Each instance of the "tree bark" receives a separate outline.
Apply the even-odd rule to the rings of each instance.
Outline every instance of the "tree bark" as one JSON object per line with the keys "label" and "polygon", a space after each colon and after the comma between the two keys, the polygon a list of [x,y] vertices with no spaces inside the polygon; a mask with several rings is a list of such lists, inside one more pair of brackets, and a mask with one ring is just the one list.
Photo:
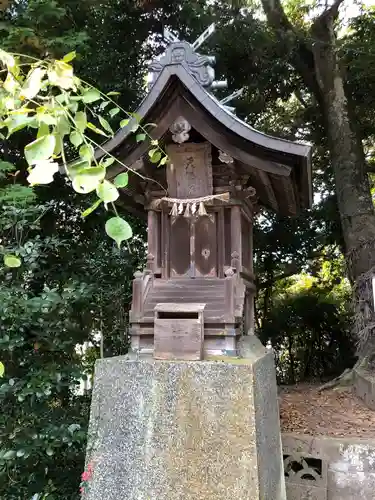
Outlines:
{"label": "tree bark", "polygon": [[[351,118],[351,106],[346,95],[344,81],[337,52],[336,39],[334,28],[339,6],[344,0],[336,0],[331,7],[315,20],[307,37],[299,33],[288,19],[279,0],[261,0],[270,26],[290,41],[294,48],[291,51],[293,64],[319,105],[329,145],[331,162],[334,173],[338,203],[345,245],[348,273],[353,284],[357,284],[366,272],[375,266],[375,215],[371,196],[363,145],[356,131],[355,121]],[[357,305],[362,298],[356,296]]]}

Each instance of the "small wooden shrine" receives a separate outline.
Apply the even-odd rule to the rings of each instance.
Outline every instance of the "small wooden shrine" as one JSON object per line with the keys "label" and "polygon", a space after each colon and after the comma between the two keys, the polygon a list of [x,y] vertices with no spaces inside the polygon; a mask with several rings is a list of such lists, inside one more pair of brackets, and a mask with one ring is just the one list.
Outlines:
{"label": "small wooden shrine", "polygon": [[[121,201],[129,211],[140,216],[148,215],[148,243],[147,270],[135,273],[130,321],[132,350],[141,353],[153,353],[158,359],[201,359],[206,354],[236,354],[238,336],[253,332],[253,307],[255,292],[253,268],[253,218],[261,205],[291,217],[311,204],[311,147],[269,136],[255,130],[235,116],[233,109],[226,105],[238,92],[219,102],[212,92],[216,88],[224,86],[224,82],[216,82],[213,68],[214,58],[198,54],[196,50],[214,30],[211,26],[194,44],[179,40],[171,34],[166,34],[169,44],[164,55],[150,64],[151,81],[149,91],[137,112],[143,122],[156,124],[150,131],[152,139],[157,139],[169,156],[166,164],[157,168],[150,160],[148,152],[151,146],[149,141],[136,143],[133,123],[120,130],[104,147],[141,175],[130,174],[129,186],[122,190]],[[122,168],[114,166],[110,172],[111,178],[119,173]]]}

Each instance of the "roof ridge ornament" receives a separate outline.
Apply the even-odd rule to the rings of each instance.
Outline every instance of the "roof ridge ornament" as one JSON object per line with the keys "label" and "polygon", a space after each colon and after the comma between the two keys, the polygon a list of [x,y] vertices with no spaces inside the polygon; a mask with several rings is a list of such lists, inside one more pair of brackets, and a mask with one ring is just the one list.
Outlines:
{"label": "roof ridge ornament", "polygon": [[[212,23],[195,41],[194,43],[190,43],[184,40],[180,40],[177,36],[166,28],[164,28],[163,36],[168,44],[166,50],[162,55],[155,58],[149,65],[149,91],[153,87],[160,74],[166,66],[181,64],[198,82],[201,85],[208,90],[222,89],[227,88],[228,84],[227,80],[219,81],[215,81],[215,72],[213,67],[216,62],[215,56],[202,55],[196,51],[209,39],[216,29],[215,23]],[[220,100],[220,104],[229,112],[235,113],[235,108],[226,104],[243,94],[244,89],[242,88]],[[180,133],[175,133],[174,140],[181,143],[187,140],[188,135],[180,135]],[[181,125],[181,116],[176,122]]]}
{"label": "roof ridge ornament", "polygon": [[213,22],[192,44],[186,41],[181,40],[167,29],[164,29],[164,39],[169,43],[163,55],[156,58],[149,64],[149,89],[151,89],[159,75],[166,66],[180,64],[184,66],[204,88],[210,89],[227,88],[227,81],[215,81],[215,72],[213,67],[216,61],[215,57],[206,55],[199,54],[196,50],[215,32],[215,25]]}

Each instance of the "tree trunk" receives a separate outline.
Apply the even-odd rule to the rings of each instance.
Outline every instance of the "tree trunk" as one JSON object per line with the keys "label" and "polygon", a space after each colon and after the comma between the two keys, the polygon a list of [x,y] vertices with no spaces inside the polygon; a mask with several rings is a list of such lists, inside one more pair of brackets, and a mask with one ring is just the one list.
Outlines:
{"label": "tree trunk", "polygon": [[373,250],[373,245],[375,241],[375,218],[362,143],[355,131],[356,127],[351,121],[349,104],[345,93],[344,84],[338,61],[335,36],[332,16],[319,19],[313,26],[311,32],[314,39],[313,50],[316,76],[323,98],[324,105],[322,111],[326,124],[326,130],[330,151],[331,161],[335,177],[336,191],[342,227],[346,248],[348,268],[351,278],[354,282],[363,274],[375,265],[375,254]]}
{"label": "tree trunk", "polygon": [[[307,38],[296,30],[288,19],[279,0],[262,0],[268,23],[293,45],[292,62],[316,100],[321,111],[329,146],[332,167],[334,172],[338,204],[346,250],[346,259],[349,277],[353,284],[356,295],[355,300],[357,332],[363,331],[363,325],[368,325],[368,318],[364,317],[360,285],[365,276],[375,265],[375,216],[366,167],[365,157],[362,143],[356,131],[355,121],[351,117],[351,109],[345,90],[344,82],[337,53],[336,37],[334,27],[339,7],[343,0],[336,0],[331,7],[315,20]],[[365,348],[372,344],[373,328],[366,338]]]}

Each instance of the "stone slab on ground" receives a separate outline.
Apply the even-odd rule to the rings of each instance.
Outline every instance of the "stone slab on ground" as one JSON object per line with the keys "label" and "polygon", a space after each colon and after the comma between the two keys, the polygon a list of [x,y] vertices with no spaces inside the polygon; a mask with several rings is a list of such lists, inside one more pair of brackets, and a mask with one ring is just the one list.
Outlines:
{"label": "stone slab on ground", "polygon": [[358,366],[358,367],[354,369],[354,389],[356,394],[371,410],[375,410],[375,378],[374,373],[364,369],[362,366]]}
{"label": "stone slab on ground", "polygon": [[288,466],[284,467],[287,473],[286,483],[288,500],[371,500],[375,499],[375,439],[316,437],[307,435],[289,434],[282,434],[284,459],[290,466],[290,460],[294,459],[294,472],[288,473]]}
{"label": "stone slab on ground", "polygon": [[282,461],[277,395],[273,354],[258,346],[253,351],[252,359],[231,358],[225,362],[205,361],[195,362],[183,361],[129,360],[125,356],[97,361],[91,414],[87,458],[94,470],[86,500],[286,500]]}

